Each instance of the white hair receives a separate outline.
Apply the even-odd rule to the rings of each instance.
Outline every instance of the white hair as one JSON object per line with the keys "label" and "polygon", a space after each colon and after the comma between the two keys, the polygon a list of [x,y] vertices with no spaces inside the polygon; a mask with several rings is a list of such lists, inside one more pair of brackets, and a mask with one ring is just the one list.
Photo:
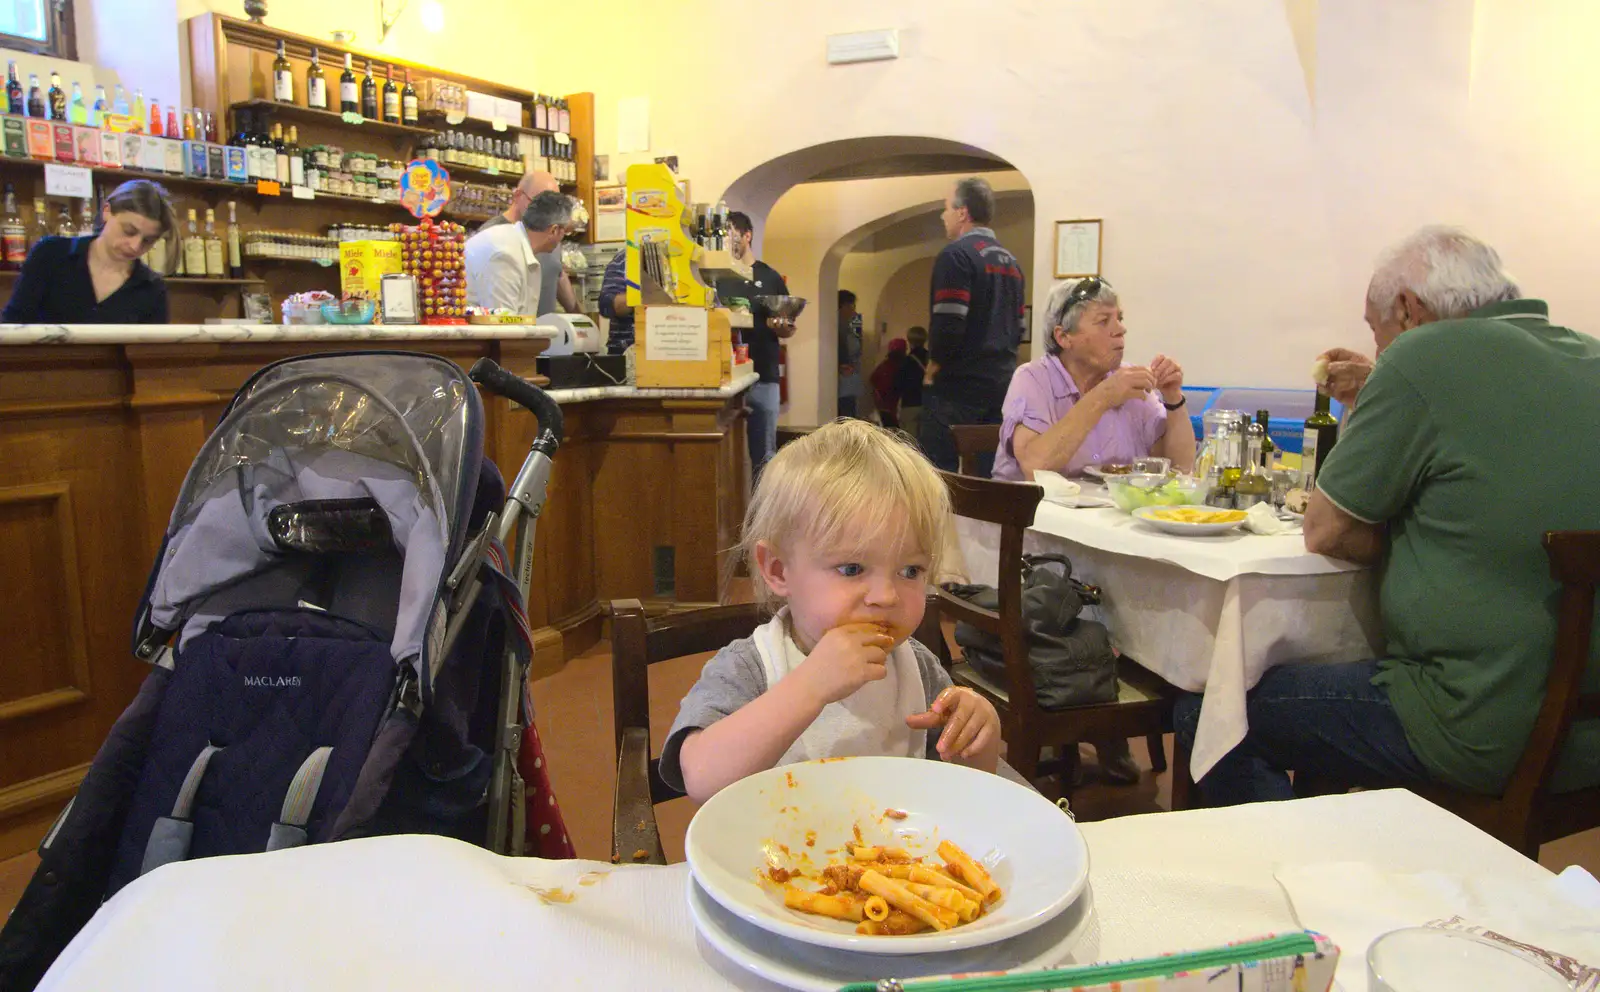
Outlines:
{"label": "white hair", "polygon": [[1516,282],[1505,272],[1497,251],[1461,228],[1441,225],[1433,225],[1422,228],[1382,254],[1368,290],[1368,299],[1382,314],[1389,314],[1403,291],[1410,291],[1440,319],[1459,318],[1479,308],[1497,302],[1518,298],[1521,294]]}
{"label": "white hair", "polygon": [[1065,329],[1069,334],[1073,332],[1079,319],[1091,303],[1102,303],[1116,306],[1120,300],[1109,282],[1102,280],[1098,291],[1091,297],[1076,301],[1069,308],[1067,301],[1072,292],[1084,280],[1069,280],[1055,284],[1050,293],[1044,311],[1045,322],[1044,331],[1046,353],[1059,356],[1062,349],[1054,334],[1054,329],[1059,326]]}

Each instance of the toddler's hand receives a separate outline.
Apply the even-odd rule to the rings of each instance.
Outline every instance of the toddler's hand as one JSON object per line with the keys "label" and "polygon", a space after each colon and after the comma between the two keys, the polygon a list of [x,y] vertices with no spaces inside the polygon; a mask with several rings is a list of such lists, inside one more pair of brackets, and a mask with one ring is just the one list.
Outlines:
{"label": "toddler's hand", "polygon": [[828,631],[820,640],[804,662],[796,668],[791,676],[800,678],[822,706],[846,698],[867,683],[885,678],[887,653],[894,647],[894,640],[875,624],[846,624]]}
{"label": "toddler's hand", "polygon": [[973,690],[963,687],[949,687],[940,693],[928,711],[907,717],[906,724],[914,729],[930,729],[942,724],[944,728],[937,743],[937,750],[944,760],[970,761],[991,750],[997,753],[1000,731],[998,714],[991,703]]}

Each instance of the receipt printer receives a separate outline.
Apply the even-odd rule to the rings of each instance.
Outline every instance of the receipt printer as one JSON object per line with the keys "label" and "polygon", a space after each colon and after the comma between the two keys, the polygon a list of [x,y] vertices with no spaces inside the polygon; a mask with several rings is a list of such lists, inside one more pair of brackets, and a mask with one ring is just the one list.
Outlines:
{"label": "receipt printer", "polygon": [[599,353],[604,349],[600,329],[586,316],[581,314],[549,313],[538,318],[538,327],[556,333],[542,354],[552,356]]}

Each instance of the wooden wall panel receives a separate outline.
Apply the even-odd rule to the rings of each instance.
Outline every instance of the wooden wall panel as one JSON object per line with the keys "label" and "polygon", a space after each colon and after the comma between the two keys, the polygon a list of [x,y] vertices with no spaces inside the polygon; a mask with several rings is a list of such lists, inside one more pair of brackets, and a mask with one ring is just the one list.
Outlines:
{"label": "wooden wall panel", "polygon": [[8,604],[27,621],[10,625],[8,637],[7,676],[0,684],[0,723],[88,699],[91,684],[86,643],[77,545],[70,484],[58,481],[0,488],[0,544],[7,552],[0,560],[0,601]]}

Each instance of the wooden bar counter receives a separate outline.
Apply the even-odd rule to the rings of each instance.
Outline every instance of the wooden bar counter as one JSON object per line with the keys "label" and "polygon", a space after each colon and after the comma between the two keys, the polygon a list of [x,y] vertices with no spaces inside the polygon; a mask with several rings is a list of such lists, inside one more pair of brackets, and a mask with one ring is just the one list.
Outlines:
{"label": "wooden bar counter", "polygon": [[[77,327],[0,325],[0,607],[6,620],[6,648],[0,655],[0,860],[32,848],[75,789],[95,752],[147,673],[130,650],[134,614],[184,476],[233,392],[256,370],[280,358],[323,351],[404,350],[438,354],[466,367],[484,355],[529,378],[548,338],[539,329],[492,327],[303,327],[200,325]],[[602,636],[603,604],[617,597],[636,597],[660,611],[720,601],[725,590],[722,553],[734,545],[747,498],[749,472],[741,395],[756,379],[748,373],[719,390],[553,390],[565,413],[567,441],[554,462],[549,497],[539,523],[529,613],[535,632],[534,678],[549,674]],[[537,427],[532,415],[486,395],[486,453],[509,479],[519,469]]]}

